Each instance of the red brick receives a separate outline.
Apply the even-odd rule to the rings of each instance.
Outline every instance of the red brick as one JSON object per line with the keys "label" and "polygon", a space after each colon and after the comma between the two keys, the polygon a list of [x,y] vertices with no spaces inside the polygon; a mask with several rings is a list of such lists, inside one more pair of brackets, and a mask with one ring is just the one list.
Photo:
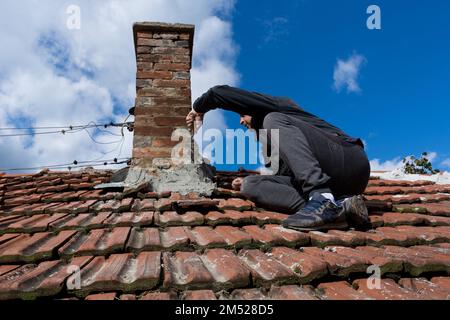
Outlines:
{"label": "red brick", "polygon": [[219,233],[215,232],[215,230],[208,226],[198,226],[200,227],[195,227],[190,230],[190,239],[193,244],[200,247],[225,247],[226,243],[225,239]]}
{"label": "red brick", "polygon": [[272,256],[284,265],[292,270],[297,276],[300,283],[308,283],[313,280],[322,277],[328,273],[327,264],[322,258],[315,256],[306,254],[302,252],[288,248],[284,247],[274,247],[271,252]]}
{"label": "red brick", "polygon": [[166,71],[138,71],[137,74],[137,79],[172,79],[172,72]]}
{"label": "red brick", "polygon": [[213,291],[211,290],[194,290],[192,291],[187,291],[181,296],[183,296],[183,300],[217,300],[217,299]]}
{"label": "red brick", "polygon": [[25,262],[31,262],[51,258],[52,254],[56,250],[75,234],[77,231],[62,231],[57,235],[53,235],[50,233],[36,233],[32,235],[24,234],[0,245],[0,262],[6,263]]}
{"label": "red brick", "polygon": [[0,299],[33,299],[37,297],[48,296],[52,296],[57,294],[62,291],[65,281],[70,275],[70,266],[78,266],[80,269],[90,261],[93,257],[82,257],[73,259],[69,264],[60,260],[56,261],[49,261],[43,262],[38,265],[26,265],[12,271],[0,277]]}
{"label": "red brick", "polygon": [[159,230],[156,228],[147,228],[143,229],[133,228],[126,246],[127,250],[136,251],[140,252],[141,251],[146,251],[159,250],[161,247],[161,243],[159,234]]}
{"label": "red brick", "polygon": [[404,278],[399,280],[399,285],[406,289],[415,293],[422,299],[446,300],[450,297],[450,289],[445,289],[434,283],[423,278]]}
{"label": "red brick", "polygon": [[207,269],[198,255],[193,252],[182,252],[178,251],[173,254],[165,253],[163,254],[164,274],[164,287],[183,289],[201,289],[210,288],[214,281],[214,279]]}
{"label": "red brick", "polygon": [[244,249],[239,252],[239,256],[244,263],[250,268],[254,284],[258,286],[266,285],[274,282],[281,283],[291,283],[295,282],[295,276],[293,272],[287,267],[276,260],[270,255],[267,255],[260,251],[255,249],[251,250]]}
{"label": "red brick", "polygon": [[198,212],[192,211],[187,212],[183,214],[179,214],[174,211],[166,211],[163,213],[155,213],[155,224],[159,226],[171,226],[194,225],[203,225],[204,218],[202,214]]}
{"label": "red brick", "polygon": [[309,286],[285,285],[287,286],[272,286],[269,293],[269,298],[273,300],[316,300],[318,299],[315,294],[313,287]]}
{"label": "red brick", "polygon": [[419,298],[419,296],[413,292],[412,292],[401,287],[391,279],[380,279],[381,284],[380,288],[369,288],[368,284],[366,279],[354,280],[353,285],[357,287],[358,292],[362,293],[374,299],[379,300],[415,300]]}
{"label": "red brick", "polygon": [[143,252],[134,258],[132,254],[113,254],[107,260],[104,256],[96,257],[87,265],[81,269],[81,290],[75,290],[75,294],[79,296],[85,296],[92,292],[118,291],[129,292],[133,292],[139,290],[151,290],[158,284],[161,270],[161,252]]}
{"label": "red brick", "polygon": [[230,226],[217,226],[214,230],[224,238],[225,242],[229,245],[233,246],[235,248],[242,248],[242,247],[250,245],[252,241],[252,237],[247,233],[238,228]]}

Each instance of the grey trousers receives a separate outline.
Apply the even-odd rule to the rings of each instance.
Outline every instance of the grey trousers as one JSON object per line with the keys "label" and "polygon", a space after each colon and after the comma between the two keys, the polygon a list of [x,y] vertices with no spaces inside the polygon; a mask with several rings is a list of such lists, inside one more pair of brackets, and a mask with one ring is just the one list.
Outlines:
{"label": "grey trousers", "polygon": [[364,149],[359,145],[345,141],[340,137],[313,126],[293,115],[274,112],[267,115],[262,126],[266,129],[279,129],[279,152],[282,162],[288,167],[290,172],[289,176],[283,175],[249,176],[245,178],[242,184],[241,191],[246,197],[254,202],[259,206],[272,210],[290,213],[294,213],[302,207],[313,192],[331,192],[336,198],[360,194],[365,190],[370,176],[370,165]]}

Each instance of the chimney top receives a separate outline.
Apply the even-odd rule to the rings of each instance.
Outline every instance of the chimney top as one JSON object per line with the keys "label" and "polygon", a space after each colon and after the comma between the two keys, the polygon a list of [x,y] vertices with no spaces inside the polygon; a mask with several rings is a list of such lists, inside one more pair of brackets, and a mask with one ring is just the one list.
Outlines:
{"label": "chimney top", "polygon": [[175,23],[153,22],[135,22],[133,25],[133,34],[134,36],[135,54],[137,58],[137,33],[140,32],[149,32],[147,31],[156,32],[181,33],[186,33],[190,35],[189,40],[189,47],[191,54],[190,64],[192,65],[192,58],[193,44],[195,25],[187,24]]}

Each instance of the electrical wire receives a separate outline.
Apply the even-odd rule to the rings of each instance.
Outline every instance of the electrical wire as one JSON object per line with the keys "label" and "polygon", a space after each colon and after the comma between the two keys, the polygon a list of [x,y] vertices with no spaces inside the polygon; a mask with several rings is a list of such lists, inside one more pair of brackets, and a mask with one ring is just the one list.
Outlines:
{"label": "electrical wire", "polygon": [[93,122],[88,123],[90,124],[80,126],[80,125],[75,126],[53,127],[47,127],[13,128],[0,128],[0,130],[42,130],[55,129],[57,128],[61,130],[42,131],[40,132],[14,133],[0,134],[0,137],[30,136],[48,134],[59,134],[74,133],[93,128],[96,128],[102,132],[106,132],[113,135],[120,136],[119,134],[116,134],[107,130],[100,129],[100,128],[117,127],[121,127],[121,135],[123,135],[123,129],[125,126],[130,129],[132,126],[133,122],[116,123],[102,124],[97,124]]}
{"label": "electrical wire", "polygon": [[33,170],[44,169],[55,169],[68,168],[69,170],[73,168],[89,167],[93,166],[108,165],[117,165],[127,163],[132,159],[130,158],[116,158],[112,159],[97,161],[79,161],[75,160],[71,163],[59,164],[43,166],[32,167],[22,168],[0,168],[0,172],[15,171]]}

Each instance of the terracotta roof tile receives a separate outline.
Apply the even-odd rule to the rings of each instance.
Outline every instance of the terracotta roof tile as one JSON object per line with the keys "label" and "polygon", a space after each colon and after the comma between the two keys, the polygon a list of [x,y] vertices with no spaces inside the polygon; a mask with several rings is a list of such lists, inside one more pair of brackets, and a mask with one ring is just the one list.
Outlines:
{"label": "terracotta roof tile", "polygon": [[[131,254],[114,254],[106,258],[102,256],[96,257],[81,269],[81,288],[70,290],[78,296],[85,296],[93,292],[101,292],[119,290],[125,292],[133,292],[137,290],[146,290],[154,288],[159,282],[161,267],[161,252],[143,252],[135,257]],[[76,277],[73,274],[70,278]]]}
{"label": "terracotta roof tile", "polygon": [[[231,173],[217,172],[218,187],[211,198],[201,197],[194,192],[185,196],[169,192],[159,194],[152,192],[125,193],[93,189],[94,185],[107,181],[112,172],[56,172],[44,171],[37,174],[1,175],[0,180],[0,299],[25,299],[48,296],[60,299],[82,298],[87,300],[124,299],[368,299],[446,299],[450,290],[450,216],[449,185],[438,185],[428,181],[389,181],[372,178],[365,194],[371,225],[364,229],[300,232],[284,228],[280,224],[288,215],[259,208],[229,187],[234,177],[255,174],[246,172]],[[360,279],[371,265],[380,266],[382,289],[374,291],[369,289],[367,279]],[[77,277],[71,273],[75,267],[81,269],[81,287],[76,287]]]}

